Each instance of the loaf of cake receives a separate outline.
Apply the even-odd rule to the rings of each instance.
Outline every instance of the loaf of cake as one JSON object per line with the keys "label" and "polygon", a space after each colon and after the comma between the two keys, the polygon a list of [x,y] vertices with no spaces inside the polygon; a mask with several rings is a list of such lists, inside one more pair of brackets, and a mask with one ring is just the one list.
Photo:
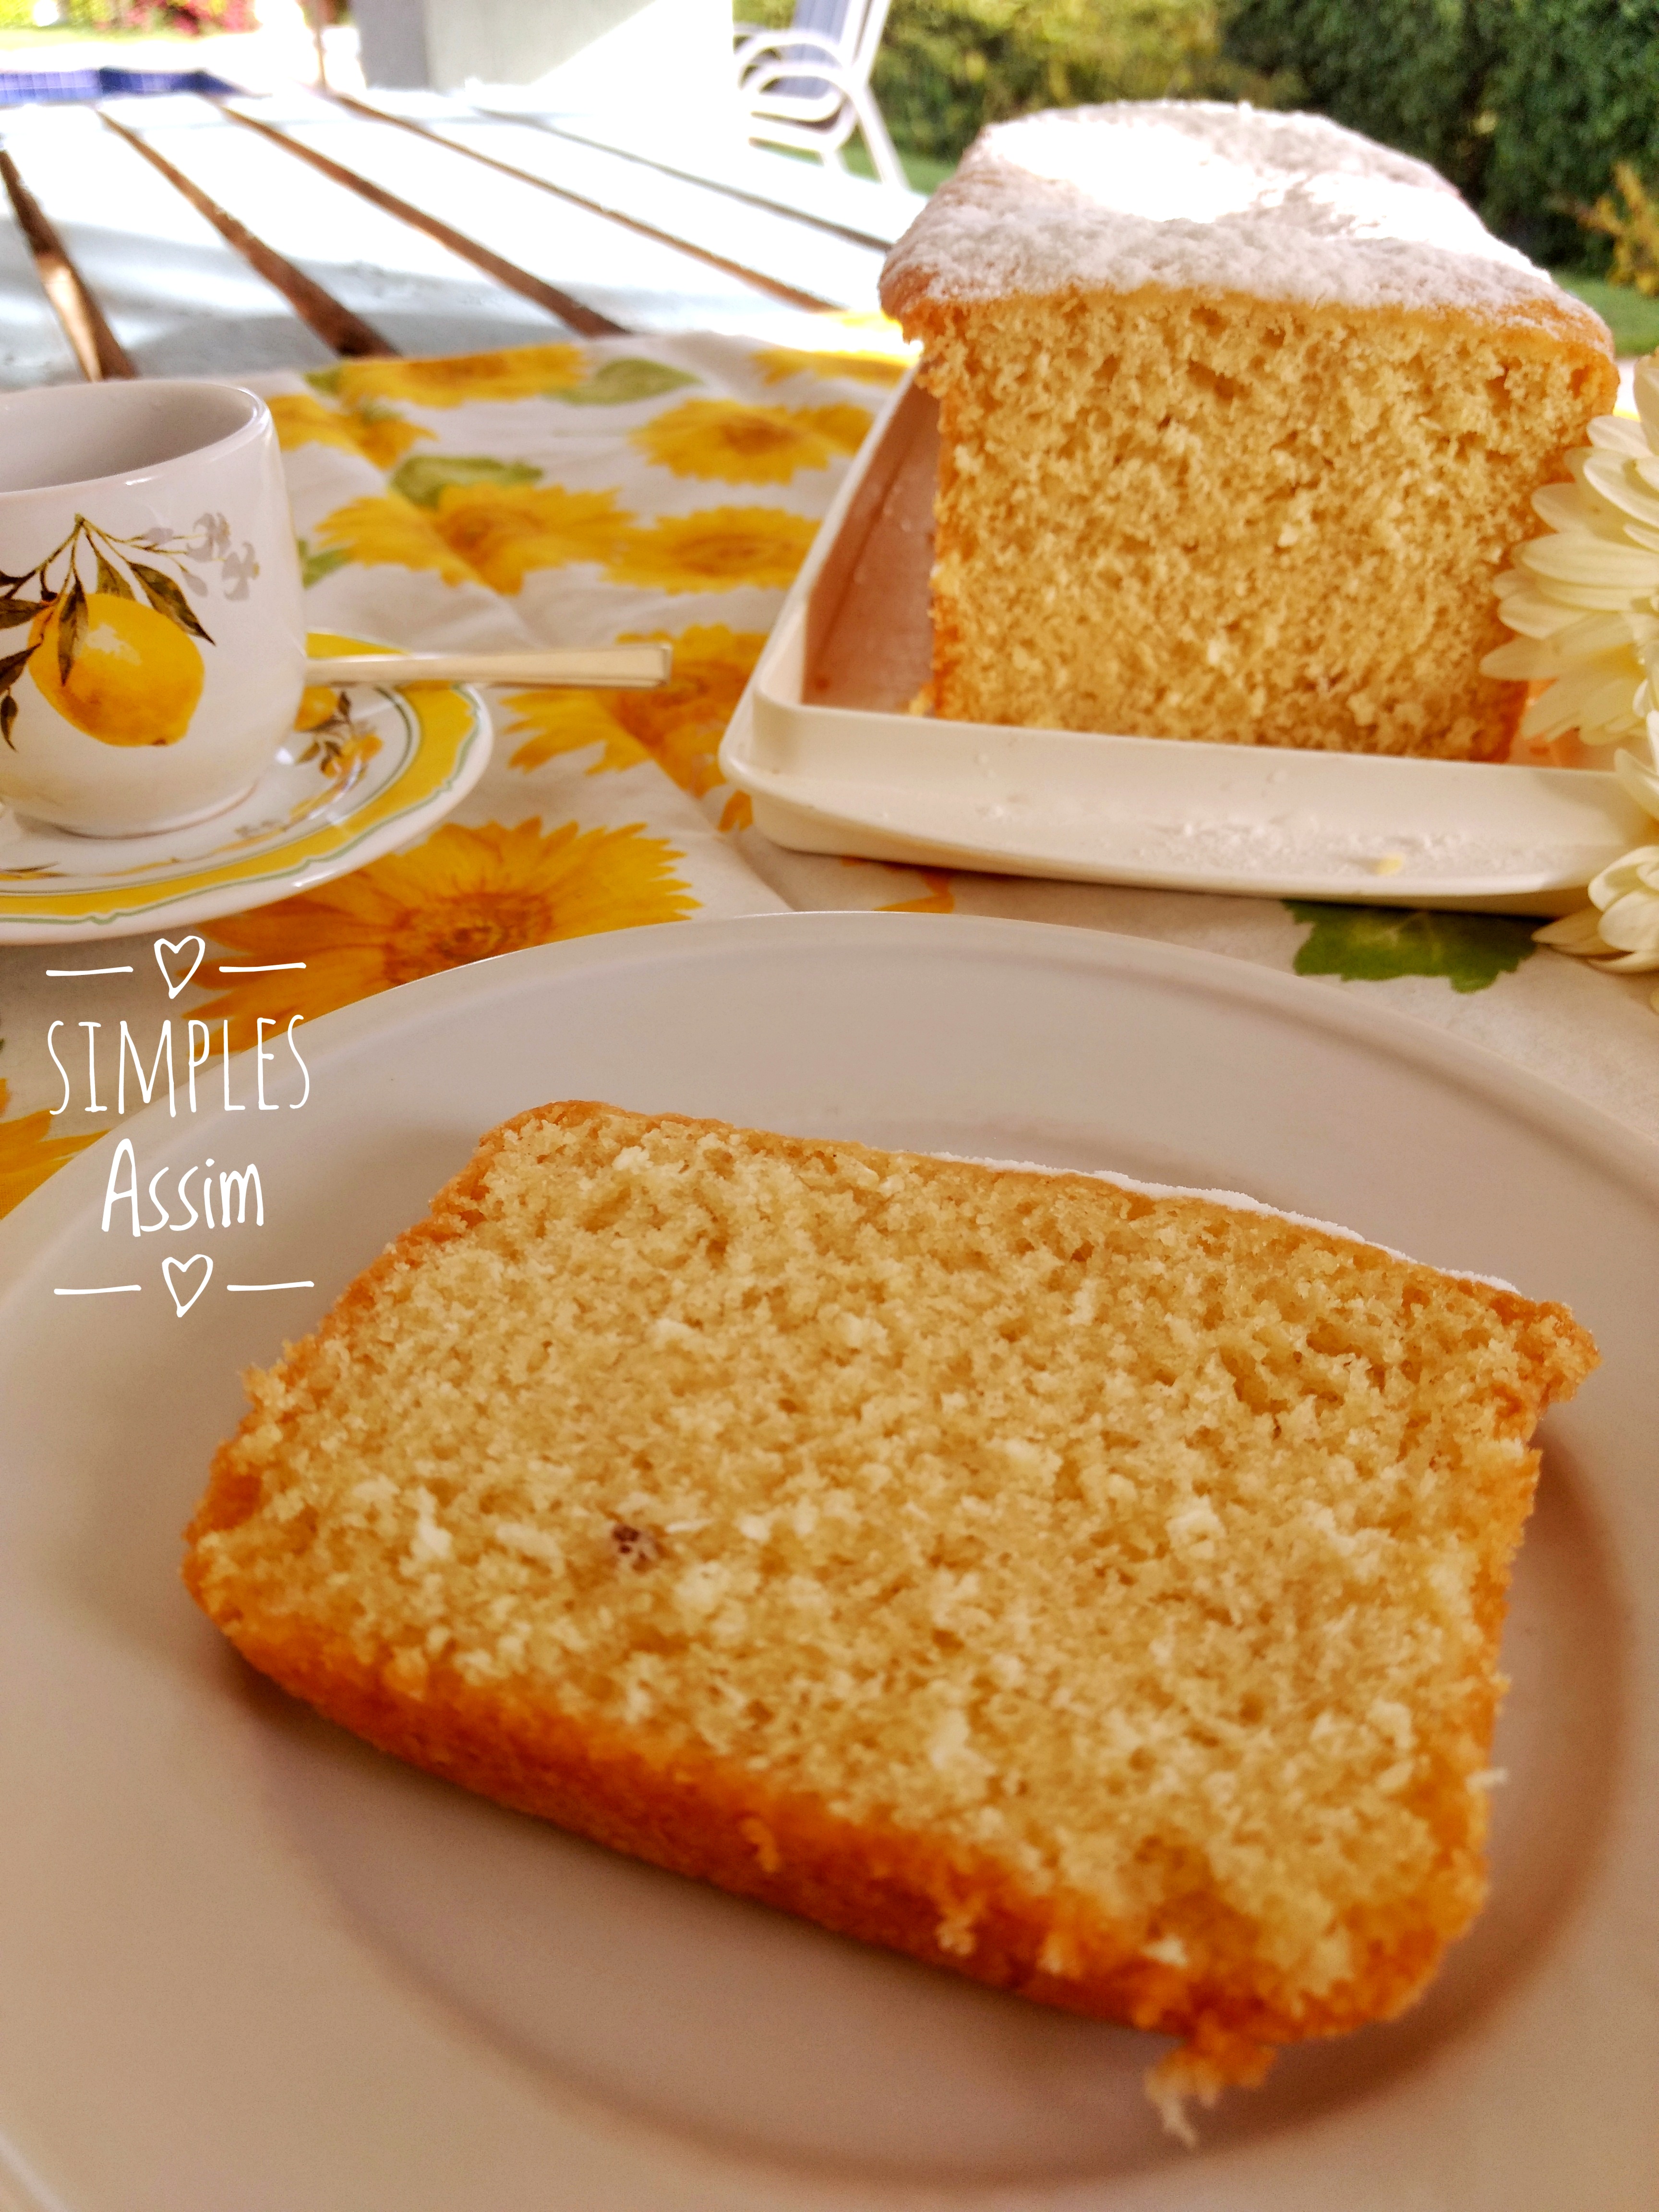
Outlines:
{"label": "loaf of cake", "polygon": [[1412,2001],[1480,1905],[1504,1587],[1534,1487],[1534,1423],[1595,1364],[1592,1344],[1564,1309],[1413,1264],[1338,1231],[1206,1197],[562,1103],[525,1114],[488,1135],[470,1165],[274,1369],[247,1376],[252,1410],[219,1453],[188,1539],[188,1587],[250,1662],[326,1716],[434,1773],[643,1858],[1038,2001],[1181,2037],[1152,2085],[1176,2117],[1182,2095],[1260,2078],[1277,2045],[1393,2014]]}
{"label": "loaf of cake", "polygon": [[1468,759],[1502,757],[1524,702],[1524,687],[1481,675],[1481,658],[1505,641],[1492,587],[1512,548],[1536,531],[1530,502],[1617,392],[1610,338],[1599,319],[1485,228],[1432,169],[1317,117],[1161,101],[1036,114],[986,131],[892,252],[883,275],[883,305],[924,348],[921,378],[939,399],[943,446],[936,507],[932,711],[949,718],[1153,736]]}

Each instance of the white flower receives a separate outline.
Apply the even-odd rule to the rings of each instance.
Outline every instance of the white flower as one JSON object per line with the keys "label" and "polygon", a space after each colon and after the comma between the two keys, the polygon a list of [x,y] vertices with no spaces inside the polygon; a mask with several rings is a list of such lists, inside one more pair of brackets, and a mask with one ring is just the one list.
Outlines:
{"label": "white flower", "polygon": [[[1497,580],[1500,618],[1521,635],[1485,659],[1483,673],[1547,685],[1524,713],[1521,736],[1547,740],[1576,730],[1586,746],[1619,745],[1613,769],[1626,792],[1648,813],[1659,819],[1659,358],[1658,355],[1638,366],[1634,380],[1639,421],[1602,416],[1589,425],[1591,445],[1567,455],[1572,483],[1546,487],[1533,501],[1549,533],[1519,548],[1513,568]],[[1636,973],[1659,970],[1659,843],[1635,848],[1601,872],[1587,888],[1591,904],[1537,931],[1534,940],[1613,971]]]}
{"label": "white flower", "polygon": [[1629,973],[1659,969],[1659,844],[1635,848],[1595,878],[1589,888],[1593,905],[1600,911],[1600,933],[1605,943],[1619,955],[1604,964]]}
{"label": "white flower", "polygon": [[1500,619],[1520,636],[1485,658],[1483,673],[1548,685],[1527,709],[1519,728],[1523,738],[1549,739],[1576,729],[1586,746],[1626,744],[1643,732],[1650,663],[1659,662],[1659,356],[1638,367],[1634,387],[1640,421],[1611,416],[1598,417],[1589,426],[1590,446],[1566,456],[1572,482],[1545,487],[1532,503],[1550,532],[1518,549],[1513,567],[1497,580]]}
{"label": "white flower", "polygon": [[1594,960],[1608,969],[1635,973],[1659,969],[1659,844],[1634,848],[1599,874],[1588,887],[1591,906],[1536,932],[1536,940]]}
{"label": "white flower", "polygon": [[[1573,953],[1600,966],[1635,976],[1659,968],[1659,845],[1637,845],[1634,852],[1626,852],[1590,882],[1590,905],[1532,933],[1537,945],[1553,945],[1558,953]],[[1659,712],[1650,712],[1647,733],[1636,752],[1613,752],[1612,770],[1638,805],[1659,817]],[[1655,991],[1650,1005],[1659,1014],[1659,991]]]}
{"label": "white flower", "polygon": [[[1605,969],[1632,973],[1659,970],[1659,844],[1649,844],[1626,854],[1595,878],[1587,888],[1590,905],[1534,932],[1535,941],[1589,960]],[[1644,741],[1646,757],[1622,749],[1615,757],[1615,770],[1626,790],[1648,811],[1659,817],[1659,767],[1656,767],[1655,744],[1659,736],[1659,712],[1649,715],[1650,733]],[[1659,1012],[1659,992],[1650,1000]]]}

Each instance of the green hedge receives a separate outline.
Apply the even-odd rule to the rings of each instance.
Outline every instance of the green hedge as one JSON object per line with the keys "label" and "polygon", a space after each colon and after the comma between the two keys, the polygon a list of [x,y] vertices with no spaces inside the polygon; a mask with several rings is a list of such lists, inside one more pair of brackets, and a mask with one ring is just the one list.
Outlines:
{"label": "green hedge", "polygon": [[1292,81],[1291,100],[1429,161],[1472,198],[1478,198],[1491,152],[1493,118],[1485,108],[1481,94],[1498,58],[1503,0],[1231,0],[1223,41],[1228,53],[1258,68],[1283,70]]}
{"label": "green hedge", "polygon": [[[1616,160],[1659,182],[1659,0],[894,0],[873,78],[893,137],[903,150],[953,161],[984,123],[1035,108],[1110,99],[1171,96],[1251,99],[1260,106],[1309,106],[1432,163],[1462,188],[1493,228],[1542,261],[1607,269],[1610,249],[1577,225],[1571,210],[1607,192]],[[738,0],[736,13],[751,21],[787,22],[793,0]]]}
{"label": "green hedge", "polygon": [[1216,0],[895,0],[873,75],[873,88],[896,141],[935,158],[957,158],[984,124],[1038,108],[1121,99],[1242,97],[1272,105],[1288,88],[1288,81],[1224,53]]}
{"label": "green hedge", "polygon": [[1650,176],[1659,168],[1659,20],[1651,0],[1230,0],[1223,49],[1238,62],[1261,70],[1295,72],[1297,100],[1436,165],[1467,193],[1492,228],[1542,260],[1605,262],[1605,252],[1578,228],[1571,209],[1607,191],[1614,161],[1624,158]]}
{"label": "green hedge", "polygon": [[1492,150],[1479,204],[1490,224],[1540,259],[1591,258],[1583,234],[1560,203],[1592,203],[1609,188],[1614,162],[1626,160],[1650,182],[1659,179],[1659,16],[1651,0],[1509,0],[1514,25],[1486,96],[1495,116]]}
{"label": "green hedge", "polygon": [[[1264,72],[1223,52],[1218,0],[894,0],[872,76],[873,88],[890,131],[901,150],[953,164],[984,124],[1035,109],[1111,100],[1165,97],[1252,99],[1260,104],[1281,104],[1291,82],[1284,73]],[[788,24],[793,0],[735,0],[738,19],[771,27]]]}

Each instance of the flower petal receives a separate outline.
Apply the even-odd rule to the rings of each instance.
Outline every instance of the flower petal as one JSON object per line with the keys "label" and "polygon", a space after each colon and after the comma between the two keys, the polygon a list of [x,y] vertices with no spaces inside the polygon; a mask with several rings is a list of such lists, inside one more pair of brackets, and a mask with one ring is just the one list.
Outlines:
{"label": "flower petal", "polygon": [[1603,972],[1635,974],[1652,972],[1659,969],[1659,952],[1633,951],[1627,954],[1601,959],[1596,963]]}
{"label": "flower petal", "polygon": [[1651,526],[1659,527],[1659,495],[1639,481],[1638,474],[1626,458],[1592,453],[1584,465],[1585,482],[1620,512]]}
{"label": "flower petal", "polygon": [[1659,968],[1659,845],[1640,845],[1594,878],[1590,886],[1590,902],[1602,911],[1598,930],[1615,951],[1650,956]]}
{"label": "flower petal", "polygon": [[1585,661],[1595,656],[1626,655],[1633,670],[1641,665],[1636,648],[1640,641],[1637,634],[1643,626],[1644,618],[1624,611],[1583,614],[1569,629],[1558,633],[1553,641],[1565,660]]}
{"label": "flower petal", "polygon": [[1652,452],[1639,423],[1618,416],[1605,416],[1593,419],[1588,432],[1591,447],[1598,451],[1613,453],[1640,462],[1652,459]]}
{"label": "flower petal", "polygon": [[1552,640],[1537,640],[1520,636],[1488,653],[1480,663],[1480,673],[1492,678],[1527,681],[1546,681],[1562,673],[1561,661]]}
{"label": "flower petal", "polygon": [[1498,611],[1504,626],[1534,639],[1547,637],[1579,618],[1582,611],[1565,597],[1553,596],[1558,587],[1540,588],[1533,580],[1516,574],[1517,588],[1503,596]]}
{"label": "flower petal", "polygon": [[1642,429],[1650,447],[1659,450],[1659,376],[1653,360],[1650,356],[1638,363],[1633,377],[1634,397]]}
{"label": "flower petal", "polygon": [[1613,769],[1622,787],[1632,798],[1650,814],[1659,818],[1659,773],[1650,763],[1643,761],[1635,751],[1621,749],[1614,757]]}
{"label": "flower petal", "polygon": [[1519,548],[1515,560],[1532,574],[1555,582],[1611,590],[1619,595],[1594,604],[1622,605],[1626,596],[1649,593],[1659,586],[1659,554],[1629,544],[1617,544],[1574,531],[1533,541]]}
{"label": "flower petal", "polygon": [[1534,932],[1534,942],[1578,957],[1597,957],[1611,951],[1600,934],[1600,912],[1592,905],[1555,921]]}
{"label": "flower petal", "polygon": [[1618,507],[1589,483],[1587,477],[1584,483],[1546,485],[1534,495],[1532,503],[1535,513],[1552,530],[1567,533],[1583,532],[1597,538],[1616,543],[1622,541],[1625,518]]}

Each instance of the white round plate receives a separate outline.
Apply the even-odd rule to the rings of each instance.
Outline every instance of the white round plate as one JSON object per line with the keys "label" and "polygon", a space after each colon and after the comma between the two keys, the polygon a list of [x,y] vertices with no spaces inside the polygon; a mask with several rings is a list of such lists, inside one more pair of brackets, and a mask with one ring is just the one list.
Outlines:
{"label": "white round plate", "polygon": [[317,730],[294,732],[252,790],[235,805],[189,827],[141,836],[96,839],[57,830],[0,806],[0,943],[52,943],[96,937],[114,939],[167,925],[190,924],[271,902],[366,865],[452,811],[483,774],[492,748],[489,719],[477,692],[465,686],[351,690],[349,709]]}
{"label": "white round plate", "polygon": [[[1158,945],[1000,921],[828,915],[672,926],[585,939],[439,975],[333,1015],[308,1032],[309,1097],[291,1063],[268,1111],[130,1121],[141,1179],[205,1159],[261,1169],[265,1224],[135,1242],[120,1211],[100,1228],[112,1145],[82,1152],[0,1229],[0,2204],[76,2212],[1650,2212],[1655,2202],[1659,1795],[1658,1164],[1651,1149],[1510,1066],[1319,985]],[[989,1992],[605,1852],[402,1768],[307,1715],[245,1669],[179,1587],[178,1536],[241,1401],[237,1370],[301,1332],[506,1115],[568,1095],[823,1134],[1231,1187],[1573,1304],[1601,1340],[1604,1367],[1547,1425],[1547,1468],[1514,1589],[1492,1903],[1424,2002],[1400,2022],[1285,2054],[1264,2089],[1225,2099],[1189,2154],[1163,2135],[1139,2087],[1155,2039]],[[162,1269],[199,1251],[214,1272],[180,1318]],[[54,1291],[133,1282],[138,1292],[59,1298]]]}

